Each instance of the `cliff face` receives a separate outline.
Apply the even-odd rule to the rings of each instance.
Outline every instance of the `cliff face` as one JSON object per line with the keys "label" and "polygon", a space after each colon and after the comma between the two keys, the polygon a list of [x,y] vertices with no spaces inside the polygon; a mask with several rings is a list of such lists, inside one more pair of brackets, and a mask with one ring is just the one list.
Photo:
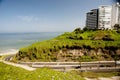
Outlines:
{"label": "cliff face", "polygon": [[96,61],[103,60],[101,61],[106,60],[120,60],[120,48],[116,49],[117,50],[105,49],[101,48],[95,49],[69,49],[63,48],[65,49],[62,49],[56,52],[52,53],[50,53],[46,55],[46,53],[41,54],[40,58],[36,58],[35,55],[36,54],[26,55],[25,53],[19,52],[16,56],[17,59],[18,57],[18,60],[25,61],[56,61],[61,62],[61,61],[63,62],[76,61],[74,62],[79,61],[77,62],[84,61]]}
{"label": "cliff face", "polygon": [[120,31],[111,30],[103,31],[104,30],[90,31],[76,30],[70,33],[65,33],[57,37],[50,40],[35,43],[27,47],[23,48],[21,48],[19,52],[14,58],[14,60],[31,61],[87,61],[104,60],[120,60]]}
{"label": "cliff face", "polygon": [[117,49],[113,51],[109,49],[108,50],[99,48],[100,49],[90,49],[92,50],[84,49],[72,49],[60,50],[60,51],[57,56],[57,60],[55,61],[87,61],[102,60],[115,60],[115,56],[117,56],[116,59],[120,57],[120,49]]}

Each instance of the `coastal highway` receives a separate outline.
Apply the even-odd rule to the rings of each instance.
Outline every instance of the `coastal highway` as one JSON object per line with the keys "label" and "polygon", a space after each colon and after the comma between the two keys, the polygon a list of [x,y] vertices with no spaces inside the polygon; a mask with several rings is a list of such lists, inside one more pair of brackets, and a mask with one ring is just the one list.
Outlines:
{"label": "coastal highway", "polygon": [[8,61],[12,60],[12,59],[14,55],[8,55],[10,56],[6,56],[4,59],[4,61]]}
{"label": "coastal highway", "polygon": [[61,71],[66,70],[73,70],[88,71],[95,71],[93,72],[98,71],[100,72],[101,70],[101,72],[108,71],[116,71],[120,72],[120,61],[117,61],[115,64],[115,61],[98,61],[94,62],[18,62],[18,64],[28,65],[34,68],[37,68],[48,67],[52,69]]}
{"label": "coastal highway", "polygon": [[[73,70],[88,71],[100,71],[98,72],[103,71],[101,72],[106,71],[116,71],[120,72],[120,61],[115,61],[117,62],[113,61],[97,61],[93,62],[17,62],[17,64],[28,66],[32,67],[33,68],[37,68],[48,67],[52,69],[61,71],[68,70]],[[14,55],[10,55],[6,57],[5,56],[4,61],[10,61]]]}

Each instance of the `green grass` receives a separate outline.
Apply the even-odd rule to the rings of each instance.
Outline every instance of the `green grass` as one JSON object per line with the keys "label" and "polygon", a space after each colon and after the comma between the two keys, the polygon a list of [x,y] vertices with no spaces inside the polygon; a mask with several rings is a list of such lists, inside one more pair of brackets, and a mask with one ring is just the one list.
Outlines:
{"label": "green grass", "polygon": [[68,32],[61,35],[57,37],[50,40],[43,41],[41,42],[37,42],[27,47],[21,48],[19,52],[14,58],[14,60],[32,61],[56,61],[57,59],[57,57],[56,57],[60,50],[75,49],[83,49],[81,50],[85,49],[92,50],[90,49],[96,50],[100,48],[104,50],[107,49],[113,51],[118,50],[116,49],[120,48],[120,33],[117,32],[119,31],[111,30],[104,30],[106,31],[101,30],[91,31],[93,30],[89,31],[84,31],[80,30],[82,31],[77,31],[77,34],[75,31],[71,32]]}
{"label": "green grass", "polygon": [[65,72],[61,72],[52,70],[48,68],[41,68],[34,71],[28,71],[24,69],[21,68],[8,65],[1,62],[0,63],[0,79],[3,80],[86,80],[82,77],[92,78],[105,77],[107,77],[120,76],[120,72],[117,72],[103,73],[87,72],[83,72],[72,70],[74,71]]}
{"label": "green grass", "polygon": [[80,76],[89,78],[93,78],[106,77],[107,78],[115,76],[120,76],[120,72],[81,72],[73,70],[73,71],[68,72],[71,74],[81,75]]}
{"label": "green grass", "polygon": [[2,60],[2,56],[0,56],[0,60]]}
{"label": "green grass", "polygon": [[0,79],[3,80],[84,80],[81,76],[73,74],[61,72],[56,71],[46,68],[41,68],[34,71],[28,71],[21,68],[16,67],[8,65],[5,64],[0,62]]}

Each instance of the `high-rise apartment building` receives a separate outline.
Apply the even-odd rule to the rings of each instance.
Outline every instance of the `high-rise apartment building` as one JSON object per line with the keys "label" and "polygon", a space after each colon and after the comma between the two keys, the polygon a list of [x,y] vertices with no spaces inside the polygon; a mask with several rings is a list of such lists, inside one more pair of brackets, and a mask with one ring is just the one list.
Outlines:
{"label": "high-rise apartment building", "polygon": [[101,6],[99,7],[99,11],[98,24],[98,29],[111,29],[111,19],[112,13],[111,15],[112,11],[112,6]]}
{"label": "high-rise apartment building", "polygon": [[120,24],[120,4],[118,2],[117,4],[113,4],[112,7],[112,16],[111,25],[113,29],[115,24]]}
{"label": "high-rise apartment building", "polygon": [[91,11],[86,14],[86,27],[89,29],[94,29],[98,27],[98,9],[92,9]]}
{"label": "high-rise apartment building", "polygon": [[118,3],[114,4],[112,6],[108,5],[101,6],[97,9],[94,9],[87,13],[86,16],[86,27],[89,29],[97,29],[95,28],[100,29],[114,29],[114,25],[117,24],[119,24],[120,26],[120,4]]}

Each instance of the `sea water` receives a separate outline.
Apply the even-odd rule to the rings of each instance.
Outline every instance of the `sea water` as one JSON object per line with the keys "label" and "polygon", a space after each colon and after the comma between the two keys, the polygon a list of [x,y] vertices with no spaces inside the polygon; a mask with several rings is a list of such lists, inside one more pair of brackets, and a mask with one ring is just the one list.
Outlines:
{"label": "sea water", "polygon": [[35,42],[46,40],[53,38],[63,33],[64,32],[42,32],[38,33],[0,33],[0,54],[4,54],[9,52],[9,53],[17,51],[22,47],[28,46]]}

